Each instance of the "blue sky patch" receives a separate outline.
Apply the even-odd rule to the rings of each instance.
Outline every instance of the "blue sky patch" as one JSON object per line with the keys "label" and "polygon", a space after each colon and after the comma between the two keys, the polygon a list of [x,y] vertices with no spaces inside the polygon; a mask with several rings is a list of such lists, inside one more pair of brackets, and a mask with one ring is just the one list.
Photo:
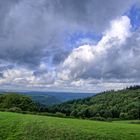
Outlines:
{"label": "blue sky patch", "polygon": [[133,29],[132,28],[133,31],[137,30],[140,26],[140,7],[135,6],[131,6],[133,7],[126,13],[129,18],[130,18],[132,27]]}
{"label": "blue sky patch", "polygon": [[72,49],[84,44],[94,44],[98,42],[102,37],[102,35],[96,34],[92,32],[88,32],[84,33],[86,32],[77,31],[73,33],[66,33],[66,37],[65,41],[67,45],[68,43],[68,49]]}

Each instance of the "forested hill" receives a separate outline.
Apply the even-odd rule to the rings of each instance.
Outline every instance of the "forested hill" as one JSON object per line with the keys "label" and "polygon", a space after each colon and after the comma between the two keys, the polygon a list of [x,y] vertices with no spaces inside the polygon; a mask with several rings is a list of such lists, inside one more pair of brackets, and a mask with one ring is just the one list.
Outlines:
{"label": "forested hill", "polygon": [[56,112],[60,112],[65,114],[68,116],[80,117],[85,118],[112,118],[131,119],[140,119],[140,87],[138,86],[134,86],[136,87],[131,87],[124,90],[116,91],[112,91],[104,92],[88,98],[75,100],[66,102],[59,105],[56,105],[50,108],[49,107],[49,111],[54,113]]}
{"label": "forested hill", "polygon": [[23,95],[12,93],[8,93],[6,94],[0,94],[0,110],[5,111],[19,112],[24,111],[28,111],[32,112],[33,111],[37,111],[38,109],[38,105],[28,97]]}

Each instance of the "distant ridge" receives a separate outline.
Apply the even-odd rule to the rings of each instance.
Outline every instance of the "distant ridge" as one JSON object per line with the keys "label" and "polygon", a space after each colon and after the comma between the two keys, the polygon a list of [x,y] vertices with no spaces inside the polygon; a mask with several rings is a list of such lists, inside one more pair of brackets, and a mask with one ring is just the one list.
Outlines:
{"label": "distant ridge", "polygon": [[[16,93],[25,95],[30,97],[35,101],[45,106],[47,105],[51,105],[58,104],[71,100],[76,99],[80,99],[93,96],[96,94],[92,93],[79,93],[63,92],[52,92],[48,91],[50,92],[38,91],[23,91],[19,92],[14,92]],[[3,93],[10,93],[10,91],[6,91],[2,90],[0,92]]]}

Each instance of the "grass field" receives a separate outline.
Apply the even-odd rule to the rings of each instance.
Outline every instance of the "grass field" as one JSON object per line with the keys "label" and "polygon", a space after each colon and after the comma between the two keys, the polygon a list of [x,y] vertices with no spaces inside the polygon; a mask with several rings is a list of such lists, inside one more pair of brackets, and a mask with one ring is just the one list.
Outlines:
{"label": "grass field", "polygon": [[140,124],[133,124],[128,121],[108,122],[102,122],[86,120],[62,118],[33,115],[21,114],[5,112],[0,112],[0,140],[140,140]]}

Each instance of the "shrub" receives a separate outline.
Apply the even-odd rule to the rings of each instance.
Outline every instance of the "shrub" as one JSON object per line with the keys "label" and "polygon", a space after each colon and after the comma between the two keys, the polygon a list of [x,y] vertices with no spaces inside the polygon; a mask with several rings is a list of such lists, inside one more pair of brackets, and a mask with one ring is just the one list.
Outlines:
{"label": "shrub", "polygon": [[13,112],[21,112],[22,111],[21,108],[17,107],[13,107],[9,109],[8,110],[8,111]]}
{"label": "shrub", "polygon": [[55,116],[60,117],[66,117],[66,115],[60,112],[56,112],[55,115]]}
{"label": "shrub", "polygon": [[120,114],[119,118],[125,120],[125,119],[129,119],[128,113],[120,113]]}
{"label": "shrub", "polygon": [[130,119],[135,119],[139,118],[139,110],[137,109],[132,109],[128,112],[129,118]]}

